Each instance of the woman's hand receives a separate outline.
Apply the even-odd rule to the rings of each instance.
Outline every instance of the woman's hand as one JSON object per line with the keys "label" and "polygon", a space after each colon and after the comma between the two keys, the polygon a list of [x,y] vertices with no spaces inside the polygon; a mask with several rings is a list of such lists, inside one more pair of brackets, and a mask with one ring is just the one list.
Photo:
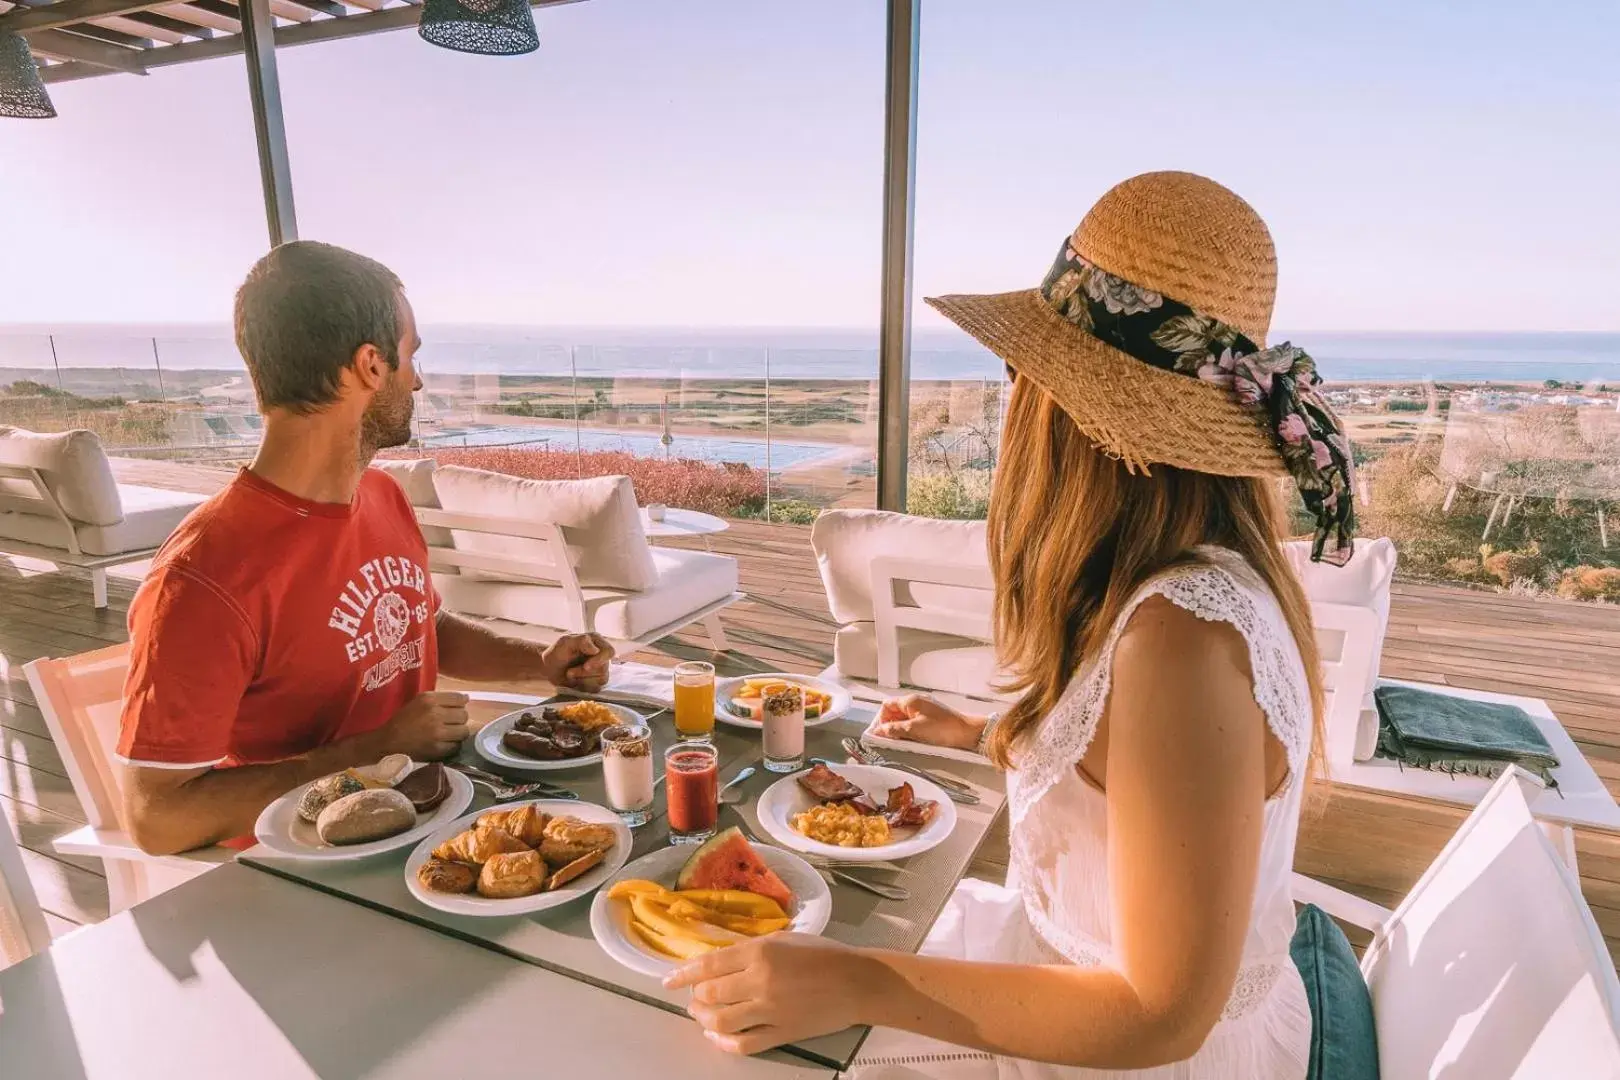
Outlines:
{"label": "woman's hand", "polygon": [[983,718],[966,717],[926,696],[909,695],[884,702],[872,731],[874,735],[966,750],[976,750],[986,722]]}
{"label": "woman's hand", "polygon": [[729,1052],[750,1055],[786,1044],[838,1031],[860,1022],[861,978],[857,969],[861,959],[856,951],[823,938],[802,934],[776,933],[705,954],[666,977],[663,985],[668,989],[692,988],[692,998],[687,1010],[714,1044]]}

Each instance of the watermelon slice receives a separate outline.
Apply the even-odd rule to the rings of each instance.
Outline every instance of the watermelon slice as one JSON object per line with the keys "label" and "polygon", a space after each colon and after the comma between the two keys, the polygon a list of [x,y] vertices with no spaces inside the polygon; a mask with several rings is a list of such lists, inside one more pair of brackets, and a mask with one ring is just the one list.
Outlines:
{"label": "watermelon slice", "polygon": [[764,862],[737,827],[731,827],[722,831],[698,847],[681,868],[676,883],[677,890],[698,889],[736,889],[767,897],[775,901],[786,911],[791,911],[793,896],[791,889]]}

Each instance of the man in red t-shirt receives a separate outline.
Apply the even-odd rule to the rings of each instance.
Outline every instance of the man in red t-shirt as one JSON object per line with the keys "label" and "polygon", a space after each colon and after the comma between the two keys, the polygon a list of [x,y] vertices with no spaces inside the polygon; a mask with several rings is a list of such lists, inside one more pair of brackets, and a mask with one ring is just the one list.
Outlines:
{"label": "man in red t-shirt", "polygon": [[151,853],[176,852],[248,835],[264,806],[303,782],[397,752],[420,760],[448,757],[467,735],[466,695],[433,690],[439,673],[481,681],[543,679],[575,689],[598,689],[606,680],[612,648],[596,635],[567,635],[550,647],[514,640],[442,610],[427,571],[428,551],[408,500],[392,478],[366,467],[376,451],[409,441],[419,337],[399,279],[380,263],[329,245],[296,241],[275,249],[253,268],[235,298],[235,334],[265,419],[264,438],[252,465],[186,519],[160,550],[130,609],[131,659],[117,753],[127,767],[126,815],[136,843]]}

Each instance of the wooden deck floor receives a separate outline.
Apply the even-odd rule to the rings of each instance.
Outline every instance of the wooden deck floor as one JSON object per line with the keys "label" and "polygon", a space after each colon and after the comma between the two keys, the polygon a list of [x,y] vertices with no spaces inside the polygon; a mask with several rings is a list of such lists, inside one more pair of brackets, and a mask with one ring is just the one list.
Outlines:
{"label": "wooden deck floor", "polygon": [[[1545,698],[1613,792],[1620,794],[1620,608],[1526,599],[1421,585],[1397,584],[1381,669],[1388,676]],[[27,865],[56,932],[105,917],[108,898],[98,862],[52,854],[49,841],[83,822],[82,813],[20,669],[34,657],[70,654],[125,640],[124,615],[141,566],[112,581],[108,611],[92,610],[87,577],[76,573],[48,573],[0,558],[0,806],[16,825]],[[714,550],[738,557],[746,601],[726,613],[732,651],[723,664],[728,673],[769,670],[817,671],[830,663],[833,629],[805,527],[739,522],[714,540]],[[1382,903],[1391,904],[1407,890],[1461,822],[1464,812],[1431,803],[1339,789],[1302,828],[1296,868]],[[1577,842],[1585,893],[1615,953],[1620,956],[1620,835],[1582,831]],[[230,477],[225,471],[121,461],[115,467],[123,480],[209,492]],[[644,658],[654,662],[707,654],[708,639],[698,630],[666,641]],[[978,871],[992,872],[997,858],[992,852]]]}

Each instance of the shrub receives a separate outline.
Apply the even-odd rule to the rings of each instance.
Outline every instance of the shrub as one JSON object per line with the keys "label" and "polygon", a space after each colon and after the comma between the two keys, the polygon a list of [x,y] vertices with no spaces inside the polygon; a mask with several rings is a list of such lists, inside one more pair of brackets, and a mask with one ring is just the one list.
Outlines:
{"label": "shrub", "polygon": [[499,472],[528,479],[568,479],[604,475],[628,475],[640,504],[659,502],[672,506],[723,516],[757,516],[764,506],[765,478],[763,471],[735,462],[716,464],[692,460],[642,457],[623,451],[580,452],[540,449],[496,448],[434,448],[421,451],[440,465],[457,465]]}
{"label": "shrub", "polygon": [[914,515],[937,518],[978,520],[987,517],[990,487],[989,470],[961,469],[948,472],[914,473],[908,478],[907,512]]}
{"label": "shrub", "polygon": [[812,503],[798,499],[774,500],[770,508],[770,521],[777,523],[800,524],[813,524],[820,512],[820,508]]}
{"label": "shrub", "polygon": [[1620,602],[1620,568],[1587,566],[1583,565],[1565,570],[1557,585],[1557,595],[1565,599]]}
{"label": "shrub", "polygon": [[1516,581],[1525,580],[1539,584],[1546,578],[1548,567],[1548,560],[1533,545],[1530,551],[1502,551],[1484,555],[1482,562],[1483,569],[1505,587],[1512,586]]}
{"label": "shrub", "polygon": [[1472,558],[1454,558],[1445,561],[1442,565],[1442,570],[1445,577],[1462,582],[1481,583],[1491,580],[1492,576],[1482,566],[1480,560]]}

